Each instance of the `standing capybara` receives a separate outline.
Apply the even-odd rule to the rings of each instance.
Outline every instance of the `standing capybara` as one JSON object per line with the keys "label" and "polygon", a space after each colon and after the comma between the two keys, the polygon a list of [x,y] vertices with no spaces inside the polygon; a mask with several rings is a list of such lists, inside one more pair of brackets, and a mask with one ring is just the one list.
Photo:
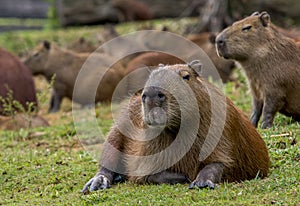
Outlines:
{"label": "standing capybara", "polygon": [[[36,91],[34,86],[34,82],[31,74],[29,70],[18,58],[6,51],[0,48],[0,95],[4,100],[8,100],[8,95],[11,91],[13,99],[19,102],[24,108],[26,110],[31,108],[28,109],[29,103],[33,103],[33,110],[37,105]],[[0,115],[7,115],[10,111],[4,111],[3,104],[0,100]],[[14,109],[20,109],[19,107]]]}
{"label": "standing capybara", "polygon": [[73,92],[77,77],[79,73],[90,54],[88,53],[76,53],[68,50],[62,49],[53,44],[49,43],[48,41],[44,41],[37,46],[24,61],[25,63],[31,71],[33,75],[44,75],[49,82],[55,74],[54,91],[52,95],[49,112],[55,112],[59,110],[62,99],[66,97],[82,105],[89,105],[95,102],[106,101],[110,101],[115,88],[123,76],[123,67],[118,64],[116,64],[105,73],[99,85],[93,102],[88,98],[89,92],[92,89],[90,84],[100,81],[99,74],[103,73],[110,66],[108,62],[114,62],[109,55],[101,54],[94,54],[90,57],[93,59],[89,61],[88,65],[85,64],[85,67],[89,67],[89,72],[80,83],[79,92],[78,90],[75,97]]}
{"label": "standing capybara", "polygon": [[278,111],[283,114],[290,116],[296,120],[300,120],[300,48],[293,39],[287,38],[275,29],[270,20],[270,15],[266,12],[260,13],[256,12],[250,16],[233,24],[218,35],[216,39],[217,48],[219,55],[227,59],[233,59],[239,62],[245,72],[249,82],[253,99],[251,121],[256,128],[262,114],[263,116],[261,126],[263,128],[268,128],[272,126],[275,115]]}
{"label": "standing capybara", "polygon": [[221,93],[218,89],[198,75],[201,68],[199,61],[194,61],[187,65],[182,64],[167,66],[161,66],[152,72],[142,92],[137,94],[130,99],[129,104],[121,114],[112,128],[103,147],[99,171],[83,188],[83,192],[109,188],[120,176],[131,181],[139,183],[151,183],[155,184],[166,183],[170,184],[191,182],[190,188],[198,187],[202,188],[206,187],[214,188],[216,183],[226,181],[230,182],[247,180],[259,176],[263,178],[267,176],[270,164],[267,148],[263,140],[244,114],[234,106],[232,102]]}

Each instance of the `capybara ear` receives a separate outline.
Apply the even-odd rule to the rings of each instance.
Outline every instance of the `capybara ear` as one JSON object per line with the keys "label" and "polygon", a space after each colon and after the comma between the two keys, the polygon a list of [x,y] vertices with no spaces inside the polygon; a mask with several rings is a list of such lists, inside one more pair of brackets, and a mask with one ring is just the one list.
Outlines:
{"label": "capybara ear", "polygon": [[270,22],[270,15],[266,12],[265,11],[261,13],[259,17],[261,22],[263,23],[261,24],[265,27],[267,27]]}
{"label": "capybara ear", "polygon": [[215,40],[217,35],[216,33],[210,33],[209,37],[209,41],[211,44],[215,44]]}
{"label": "capybara ear", "polygon": [[196,76],[200,76],[201,75],[202,65],[200,61],[198,60],[195,60],[191,61],[189,64],[188,62],[188,67],[192,69],[196,75]]}
{"label": "capybara ear", "polygon": [[250,15],[253,16],[258,16],[259,14],[258,10],[257,12],[256,10],[255,12]]}
{"label": "capybara ear", "polygon": [[44,47],[49,50],[51,46],[51,43],[49,41],[45,40],[43,42]]}

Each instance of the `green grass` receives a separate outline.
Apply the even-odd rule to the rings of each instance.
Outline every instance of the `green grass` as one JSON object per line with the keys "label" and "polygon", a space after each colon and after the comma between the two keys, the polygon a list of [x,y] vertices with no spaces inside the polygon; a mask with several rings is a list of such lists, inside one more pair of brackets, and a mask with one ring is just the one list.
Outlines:
{"label": "green grass", "polygon": [[12,25],[19,26],[39,26],[43,27],[43,25],[49,20],[45,19],[27,19],[11,18],[0,18],[0,25],[3,26],[8,26]]}
{"label": "green grass", "polygon": [[[80,192],[83,186],[97,172],[97,163],[82,146],[76,135],[69,104],[65,103],[61,112],[53,115],[46,114],[48,104],[42,104],[41,114],[52,123],[51,127],[12,131],[0,131],[0,205],[266,205],[300,205],[300,125],[296,122],[292,122],[290,118],[280,115],[276,116],[273,129],[258,130],[266,142],[272,162],[269,177],[262,180],[256,179],[239,183],[229,183],[219,184],[216,190],[189,190],[187,185],[137,185],[130,183],[118,184],[105,191],[97,191],[84,196]],[[21,32],[2,34],[0,38],[0,45],[16,54],[32,47],[41,39],[48,39],[52,41],[57,41],[62,45],[83,35],[91,37],[101,29],[95,26],[91,27],[71,28],[66,30]],[[251,99],[245,80],[240,71],[236,71],[235,74],[239,80],[241,86],[235,87],[235,83],[230,83],[225,86],[224,91],[228,97],[249,116]],[[102,104],[97,107],[96,113],[102,133],[107,133],[112,123],[109,105]],[[140,24],[127,24],[117,27],[118,31],[125,33],[138,28]],[[289,136],[273,136],[287,133]],[[169,19],[168,25],[174,25]]]}

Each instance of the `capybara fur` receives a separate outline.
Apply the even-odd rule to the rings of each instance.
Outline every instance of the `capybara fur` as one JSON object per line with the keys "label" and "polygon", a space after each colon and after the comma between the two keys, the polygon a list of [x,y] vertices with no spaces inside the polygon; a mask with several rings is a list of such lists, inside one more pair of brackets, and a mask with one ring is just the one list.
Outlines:
{"label": "capybara fur", "polygon": [[20,114],[22,113],[11,116],[1,116],[0,114],[0,129],[3,130],[18,130],[22,128],[30,128],[41,127],[45,127],[49,126],[49,124],[43,117],[35,115],[31,115],[23,114]]}
{"label": "capybara fur", "polygon": [[102,30],[98,33],[96,37],[99,43],[102,44],[106,42],[119,36],[119,34],[116,30],[114,26],[110,24],[108,24],[104,26]]}
{"label": "capybara fur", "polygon": [[[170,65],[184,63],[184,61],[179,58],[176,57],[166,53],[158,52],[146,52],[136,56],[136,57],[129,61],[125,74],[127,83],[126,84],[127,90],[130,94],[134,93],[140,89],[145,83],[148,78],[151,71],[151,70],[155,68],[160,64]],[[135,70],[135,73],[131,73],[134,72]]]}
{"label": "capybara fur", "polygon": [[164,64],[169,65],[174,64],[185,63],[180,58],[170,55],[166,53],[158,52],[145,52],[147,53],[143,53],[138,56],[130,61],[127,66],[126,73],[127,74],[139,68],[147,66],[148,67],[156,67],[160,64]]}
{"label": "capybara fur", "polygon": [[[22,105],[25,110],[32,109],[37,109],[37,101],[36,92],[32,75],[28,68],[16,57],[7,51],[0,48],[0,95],[5,102],[9,104],[11,103],[9,99],[9,94],[11,93],[12,99],[17,101]],[[3,107],[3,101],[0,101],[0,115],[9,115],[9,113],[14,111],[6,111]],[[29,103],[33,103],[33,107],[29,107]],[[21,108],[15,108],[17,110]]]}
{"label": "capybara fur", "polygon": [[252,110],[251,121],[253,125],[257,127],[259,120],[262,114],[262,119],[261,128],[267,128],[271,127],[276,113],[279,112],[285,115],[290,116],[296,120],[300,120],[300,47],[296,44],[294,40],[286,37],[276,30],[274,26],[271,22],[268,12],[256,12],[248,17],[235,23],[226,29],[217,36],[216,42],[219,55],[227,59],[233,59],[239,62],[245,72],[247,78],[251,89],[253,102],[252,103]]}
{"label": "capybara fur", "polygon": [[229,99],[224,96],[220,90],[198,75],[202,65],[197,60],[187,64],[181,64],[166,66],[160,66],[157,70],[153,70],[142,92],[133,96],[117,120],[108,134],[107,139],[103,147],[98,173],[83,187],[83,193],[95,190],[108,188],[119,176],[134,182],[144,184],[162,184],[190,183],[190,188],[198,187],[203,188],[207,187],[214,188],[215,184],[225,181],[232,182],[252,179],[258,176],[263,178],[267,176],[270,164],[268,153],[265,143],[257,131],[246,117]]}
{"label": "capybara fur", "polygon": [[215,42],[216,35],[213,33],[199,33],[201,34],[188,35],[187,37],[188,39],[196,44],[205,51],[205,52],[210,58],[214,64],[223,82],[223,83],[227,83],[229,81],[233,80],[232,73],[235,67],[235,63],[231,60],[227,60],[219,57],[216,51]]}
{"label": "capybara fur", "polygon": [[73,52],[82,53],[90,53],[94,52],[97,48],[93,43],[87,40],[83,37],[78,38],[80,39],[75,40],[75,41],[70,43],[67,47],[68,50],[72,50]]}
{"label": "capybara fur", "polygon": [[[99,74],[103,73],[110,66],[106,61],[114,62],[109,55],[101,54],[94,54],[91,57],[91,53],[77,53],[57,47],[56,45],[47,41],[43,41],[36,47],[24,61],[25,63],[31,71],[33,75],[43,75],[49,82],[53,78],[53,74],[55,79],[53,87],[54,91],[51,98],[50,108],[49,112],[55,112],[59,110],[62,99],[66,97],[82,105],[90,105],[96,102],[103,102],[110,101],[115,88],[123,76],[123,68],[120,64],[116,64],[105,73],[99,85],[96,93],[95,100],[91,103],[91,99],[87,98],[91,89],[91,85],[96,81],[100,81]],[[80,83],[79,89],[74,97],[73,92],[76,80],[79,73],[83,66],[88,67],[89,68],[89,72]],[[85,64],[88,57],[90,57],[89,65]]]}
{"label": "capybara fur", "polygon": [[[226,60],[218,56],[215,47],[214,43],[215,35],[211,33],[202,33],[204,34],[192,35],[188,36],[187,38],[199,46],[210,58],[214,64],[224,84],[234,79],[232,77],[232,72],[235,67],[234,61],[230,60]],[[146,52],[141,54],[134,58],[128,63],[126,71],[126,75],[134,71],[139,68],[143,67],[147,67],[150,69],[160,64],[171,65],[175,64],[184,63],[184,61],[177,57],[170,55],[166,53],[156,52]],[[139,81],[146,80],[149,74],[145,70],[143,73],[141,72],[129,78],[129,90],[133,89],[132,85]]]}
{"label": "capybara fur", "polygon": [[119,9],[122,15],[123,16],[119,16],[119,20],[121,21],[125,21],[144,20],[148,20],[152,18],[152,14],[148,6],[143,3],[136,0],[112,0],[112,4],[114,8]]}

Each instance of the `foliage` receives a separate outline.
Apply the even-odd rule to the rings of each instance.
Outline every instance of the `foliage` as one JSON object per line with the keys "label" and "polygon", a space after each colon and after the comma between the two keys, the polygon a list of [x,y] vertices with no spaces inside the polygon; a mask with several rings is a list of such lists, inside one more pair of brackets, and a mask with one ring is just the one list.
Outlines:
{"label": "foliage", "polygon": [[8,116],[14,116],[18,111],[24,113],[28,114],[37,112],[37,109],[34,103],[32,102],[27,102],[26,104],[27,108],[23,108],[25,107],[18,101],[13,98],[13,92],[11,89],[7,88],[8,92],[7,91],[7,96],[5,97],[0,96],[0,102],[2,106],[3,114],[7,115]]}

